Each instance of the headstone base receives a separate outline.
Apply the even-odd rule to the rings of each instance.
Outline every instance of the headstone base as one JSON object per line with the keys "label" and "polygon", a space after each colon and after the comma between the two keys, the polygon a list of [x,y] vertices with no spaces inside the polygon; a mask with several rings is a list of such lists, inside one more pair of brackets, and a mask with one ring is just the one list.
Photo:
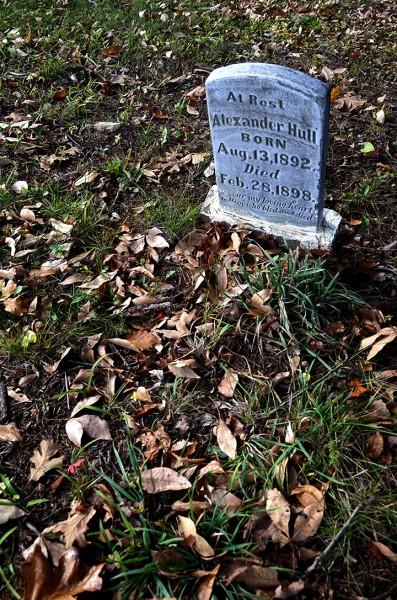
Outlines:
{"label": "headstone base", "polygon": [[275,237],[278,241],[287,241],[290,248],[300,247],[304,249],[318,248],[328,250],[332,248],[338,233],[339,227],[342,217],[337,213],[330,209],[323,209],[323,226],[320,228],[309,226],[291,227],[286,224],[282,226],[277,225],[264,221],[241,216],[222,210],[219,204],[219,199],[217,187],[215,184],[209,191],[199,215],[208,218],[214,223],[224,222],[232,226],[238,225],[245,229],[252,231],[259,232]]}

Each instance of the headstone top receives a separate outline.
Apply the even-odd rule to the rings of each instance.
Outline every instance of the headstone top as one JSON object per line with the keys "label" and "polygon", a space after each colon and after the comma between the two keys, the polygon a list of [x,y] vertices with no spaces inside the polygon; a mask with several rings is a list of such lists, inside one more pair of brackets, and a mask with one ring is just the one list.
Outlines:
{"label": "headstone top", "polygon": [[314,78],[307,74],[290,68],[278,65],[265,63],[239,63],[215,69],[209,76],[206,82],[206,86],[219,79],[247,77],[263,77],[277,84],[281,81],[286,88],[299,89],[301,93],[313,98],[317,96],[324,99],[329,93],[329,87],[326,83]]}
{"label": "headstone top", "polygon": [[206,83],[207,99],[216,173],[218,198],[220,211],[263,224],[272,224],[277,228],[293,229],[310,228],[321,229],[324,225],[323,201],[329,113],[330,89],[328,85],[301,72],[277,65],[257,63],[242,63],[219,68],[212,72]]}

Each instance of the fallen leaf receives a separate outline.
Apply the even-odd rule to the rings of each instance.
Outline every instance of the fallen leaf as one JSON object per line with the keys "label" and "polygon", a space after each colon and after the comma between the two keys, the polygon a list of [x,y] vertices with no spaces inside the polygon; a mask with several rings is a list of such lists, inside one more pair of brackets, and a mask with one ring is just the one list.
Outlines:
{"label": "fallen leaf", "polygon": [[26,207],[23,207],[20,212],[20,217],[30,222],[34,222],[37,220],[33,211]]}
{"label": "fallen leaf", "polygon": [[381,125],[383,125],[385,121],[385,113],[383,109],[380,109],[376,114],[376,121]]}
{"label": "fallen leaf", "polygon": [[52,457],[59,451],[59,446],[54,443],[52,439],[49,439],[40,441],[40,450],[35,450],[30,460],[34,465],[31,469],[29,481],[38,481],[52,467],[61,465],[64,458],[63,456],[55,458]]}
{"label": "fallen leaf", "polygon": [[84,283],[83,284],[78,287],[82,289],[94,290],[99,289],[103,284],[107,283],[112,280],[115,275],[115,272],[110,272],[108,273],[103,273],[99,275],[95,278],[88,282]]}
{"label": "fallen leaf", "polygon": [[226,508],[225,514],[229,515],[233,514],[240,509],[243,503],[239,498],[230,492],[226,492],[221,489],[213,489],[210,496],[211,503],[214,507],[216,504],[220,509]]}
{"label": "fallen leaf", "polygon": [[211,508],[211,503],[204,501],[197,501],[191,500],[193,501],[187,502],[177,501],[172,504],[171,508],[176,512],[186,512],[191,511],[195,514],[199,514],[208,509]]}
{"label": "fallen leaf", "polygon": [[158,334],[155,333],[155,332],[143,330],[139,330],[131,333],[126,336],[126,339],[135,347],[140,351],[153,349],[156,346],[161,344],[161,340]]}
{"label": "fallen leaf", "polygon": [[88,397],[81,401],[77,403],[77,404],[72,411],[71,416],[72,417],[73,417],[81,411],[95,404],[100,400],[101,396],[100,395],[96,395],[94,396]]}
{"label": "fallen leaf", "polygon": [[233,459],[236,457],[237,441],[224,421],[220,420],[216,430],[217,442],[219,447],[229,458]]}
{"label": "fallen leaf", "polygon": [[389,547],[384,544],[380,542],[375,541],[371,541],[373,542],[370,542],[370,549],[374,548],[379,551],[382,556],[386,558],[390,561],[396,564],[397,560],[397,553],[393,552]]}
{"label": "fallen leaf", "polygon": [[193,371],[192,366],[198,366],[195,360],[191,359],[185,360],[177,360],[172,362],[168,364],[168,368],[175,376],[184,378],[189,379],[198,379],[201,377]]}
{"label": "fallen leaf", "polygon": [[2,425],[0,423],[0,440],[11,442],[22,442],[23,439],[19,431],[16,426],[12,424]]}
{"label": "fallen leaf", "polygon": [[53,218],[50,218],[49,221],[53,229],[58,232],[63,234],[67,234],[71,232],[73,228],[73,225],[59,221]]}
{"label": "fallen leaf", "polygon": [[267,490],[266,505],[266,509],[273,524],[275,529],[272,533],[272,539],[275,541],[279,541],[284,544],[288,543],[290,540],[289,533],[290,507],[287,501],[279,490],[275,489]]}
{"label": "fallen leaf", "polygon": [[52,99],[54,101],[62,101],[66,99],[68,95],[68,91],[66,90],[59,90],[53,94]]}
{"label": "fallen leaf", "polygon": [[169,244],[161,234],[161,230],[157,228],[153,228],[145,231],[145,238],[148,245],[153,248],[168,248]]}
{"label": "fallen leaf", "polygon": [[52,566],[49,559],[49,553],[43,540],[39,537],[23,554],[25,562],[22,566],[22,570],[25,581],[25,587],[23,600],[74,600],[77,594],[85,592],[94,592],[102,589],[102,580],[99,575],[104,563],[88,568],[80,563],[78,548],[72,548],[60,555],[59,563],[56,567]]}
{"label": "fallen leaf", "polygon": [[192,153],[191,156],[192,165],[195,165],[200,163],[204,161],[207,156],[209,156],[209,154],[208,152],[204,152],[202,153]]}
{"label": "fallen leaf", "polygon": [[220,567],[219,563],[212,571],[205,576],[203,580],[200,584],[196,592],[196,596],[197,600],[211,600],[212,596],[213,587],[215,579]]}
{"label": "fallen leaf", "polygon": [[191,483],[186,478],[169,468],[165,467],[158,467],[146,470],[141,473],[141,481],[143,490],[150,494],[153,494],[166,491],[176,491],[191,488]]}
{"label": "fallen leaf", "polygon": [[365,444],[365,453],[366,457],[372,460],[378,458],[382,453],[384,449],[384,439],[380,432],[376,432],[376,433],[368,437]]}
{"label": "fallen leaf", "polygon": [[209,559],[213,557],[215,553],[214,549],[211,546],[205,539],[197,533],[196,527],[193,521],[188,517],[178,516],[179,523],[182,534],[185,540],[187,540],[189,545],[204,559]]}
{"label": "fallen leaf", "polygon": [[187,98],[191,101],[198,101],[204,98],[205,96],[205,86],[203,85],[199,85],[192,90],[188,92],[185,94]]}
{"label": "fallen leaf", "polygon": [[318,529],[323,519],[324,511],[314,504],[312,504],[305,507],[297,516],[294,526],[292,540],[296,542],[301,542],[314,535]]}
{"label": "fallen leaf", "polygon": [[347,385],[354,388],[350,394],[349,397],[358,397],[364,393],[372,391],[370,389],[365,387],[359,379],[355,378],[355,379],[349,381]]}
{"label": "fallen leaf", "polygon": [[103,50],[102,53],[103,56],[119,56],[119,53],[120,55],[122,49],[122,45],[117,45],[110,47]]}
{"label": "fallen leaf", "polygon": [[367,348],[372,345],[372,348],[367,357],[366,360],[370,360],[372,358],[382,350],[385,346],[387,344],[393,341],[397,338],[397,327],[393,326],[384,328],[379,331],[375,334],[367,338],[363,339],[360,345],[360,350]]}
{"label": "fallen leaf", "polygon": [[26,512],[18,507],[0,498],[0,525],[5,523],[11,520],[25,516]]}
{"label": "fallen leaf", "polygon": [[223,395],[228,398],[232,398],[234,394],[235,388],[238,382],[238,373],[231,370],[224,373],[224,375],[218,387],[218,391]]}
{"label": "fallen leaf", "polygon": [[117,131],[118,130],[122,127],[122,123],[114,122],[108,122],[104,121],[106,122],[98,122],[90,126],[97,131],[101,132],[105,132],[112,133]]}
{"label": "fallen leaf", "polygon": [[85,184],[93,182],[99,174],[98,172],[92,171],[90,172],[86,172],[84,175],[74,182],[74,187],[79,187]]}
{"label": "fallen leaf", "polygon": [[29,188],[28,183],[25,181],[18,181],[13,184],[12,189],[18,194],[23,194],[27,192]]}
{"label": "fallen leaf", "polygon": [[66,549],[71,548],[75,542],[81,547],[85,547],[87,544],[85,534],[88,528],[88,524],[92,517],[97,513],[93,506],[85,507],[75,500],[74,499],[71,510],[67,519],[45,529],[41,534],[54,533],[62,533],[61,540],[65,545]]}
{"label": "fallen leaf", "polygon": [[279,585],[279,581],[277,571],[258,565],[252,564],[242,559],[233,559],[222,572],[222,576],[229,582],[240,582],[245,584],[248,588],[253,590],[274,588]]}
{"label": "fallen leaf", "polygon": [[84,433],[93,439],[111,440],[112,439],[107,422],[95,415],[84,415],[77,418],[71,418],[66,424],[66,432],[71,442],[75,444],[77,447],[81,447],[81,442],[83,434]]}
{"label": "fallen leaf", "polygon": [[331,93],[330,99],[331,103],[335,102],[338,98],[340,94],[341,90],[341,86],[336,86],[332,88]]}
{"label": "fallen leaf", "polygon": [[274,600],[286,600],[290,598],[293,599],[300,597],[300,593],[306,588],[306,584],[303,580],[299,580],[289,584],[287,587],[280,585],[275,591],[274,596]]}

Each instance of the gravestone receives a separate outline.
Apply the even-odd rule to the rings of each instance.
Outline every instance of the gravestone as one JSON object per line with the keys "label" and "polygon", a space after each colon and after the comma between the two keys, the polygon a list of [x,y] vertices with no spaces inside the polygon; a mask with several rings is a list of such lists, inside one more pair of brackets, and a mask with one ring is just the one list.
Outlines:
{"label": "gravestone", "polygon": [[223,221],[232,225],[241,224],[250,229],[260,230],[305,248],[317,247],[331,248],[342,218],[336,212],[323,208],[330,97],[330,86],[303,73],[276,65],[257,63],[244,63],[216,69],[207,79],[206,90],[217,185],[210,190],[201,213],[215,222]]}

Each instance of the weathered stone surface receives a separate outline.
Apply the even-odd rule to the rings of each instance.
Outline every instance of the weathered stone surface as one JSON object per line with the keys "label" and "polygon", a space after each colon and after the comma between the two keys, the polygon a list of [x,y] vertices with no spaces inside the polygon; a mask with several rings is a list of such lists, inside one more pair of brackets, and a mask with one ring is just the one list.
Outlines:
{"label": "weathered stone surface", "polygon": [[300,232],[307,231],[302,237],[302,246],[322,246],[331,244],[324,238],[334,238],[341,218],[332,211],[324,214],[323,203],[329,112],[329,86],[303,73],[275,65],[246,63],[216,69],[207,80],[206,89],[218,192],[210,193],[203,212],[215,220],[244,222],[280,237],[300,241]]}

